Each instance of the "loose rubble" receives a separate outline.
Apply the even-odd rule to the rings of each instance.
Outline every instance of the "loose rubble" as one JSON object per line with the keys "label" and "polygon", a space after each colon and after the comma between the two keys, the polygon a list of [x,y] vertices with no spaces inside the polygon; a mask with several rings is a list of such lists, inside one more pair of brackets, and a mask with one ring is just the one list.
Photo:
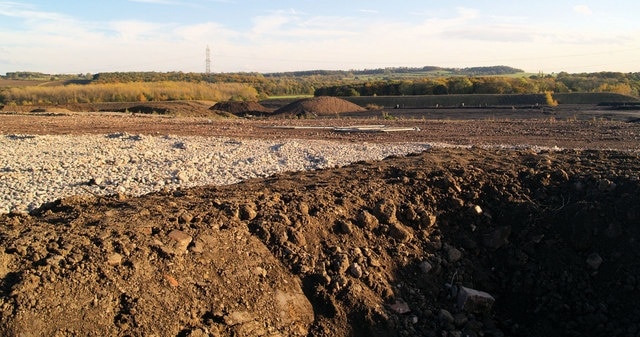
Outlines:
{"label": "loose rubble", "polygon": [[633,336],[640,332],[636,294],[640,289],[640,210],[640,157],[635,152],[576,150],[489,149],[473,148],[432,148],[422,154],[376,161],[362,161],[344,167],[313,171],[285,172],[266,178],[252,178],[239,184],[162,190],[139,197],[115,194],[75,196],[47,204],[29,214],[15,212],[0,216],[0,336],[16,336],[37,333],[52,335],[294,336]]}

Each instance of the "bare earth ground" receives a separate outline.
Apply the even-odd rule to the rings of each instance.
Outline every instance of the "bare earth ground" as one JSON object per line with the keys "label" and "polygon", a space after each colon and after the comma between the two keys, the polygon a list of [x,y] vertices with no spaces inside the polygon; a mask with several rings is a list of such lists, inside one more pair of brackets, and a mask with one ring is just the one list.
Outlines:
{"label": "bare earth ground", "polygon": [[[180,118],[126,114],[0,115],[0,134],[78,134],[115,132],[269,138],[330,139],[348,142],[422,142],[464,145],[533,145],[559,149],[511,149],[495,147],[436,148],[418,155],[375,162],[360,162],[344,168],[286,174],[225,187],[204,187],[135,197],[69,197],[29,214],[0,215],[0,336],[132,335],[141,336],[636,336],[640,334],[638,295],[640,288],[640,124],[629,122],[629,116],[602,118],[540,114],[526,119],[491,111],[483,118],[461,110],[442,119],[383,120],[376,117],[304,120],[221,120],[196,117]],[[339,126],[360,124],[383,124],[420,127],[420,131],[389,133],[344,133],[314,129],[275,129],[271,125]]]}

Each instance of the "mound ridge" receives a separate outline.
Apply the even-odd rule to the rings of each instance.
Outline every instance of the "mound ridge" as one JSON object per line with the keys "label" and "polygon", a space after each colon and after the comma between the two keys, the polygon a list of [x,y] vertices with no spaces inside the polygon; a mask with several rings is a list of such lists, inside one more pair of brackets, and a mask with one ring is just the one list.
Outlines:
{"label": "mound ridge", "polygon": [[[0,215],[0,336],[16,336],[36,334],[100,335],[245,336],[433,336],[452,335],[491,336],[624,335],[640,316],[637,298],[640,270],[639,154],[630,152],[602,151],[555,151],[463,149],[433,149],[418,155],[356,164],[341,168],[284,174],[227,186],[197,188],[130,198],[122,196],[66,198],[30,214]],[[469,297],[489,294],[494,301],[468,305]]]}
{"label": "mound ridge", "polygon": [[292,115],[299,116],[304,116],[308,115],[321,116],[333,115],[341,113],[367,111],[363,107],[340,98],[325,96],[318,96],[320,97],[307,98],[295,101],[280,108],[275,111],[274,114]]}

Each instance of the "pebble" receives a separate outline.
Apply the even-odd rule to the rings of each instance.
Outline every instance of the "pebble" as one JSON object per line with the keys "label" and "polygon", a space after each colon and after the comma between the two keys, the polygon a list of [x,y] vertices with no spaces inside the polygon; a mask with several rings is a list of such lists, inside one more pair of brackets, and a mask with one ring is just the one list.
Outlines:
{"label": "pebble", "polygon": [[446,249],[446,256],[448,261],[452,263],[459,261],[462,257],[462,252],[456,248],[449,245]]}
{"label": "pebble", "polygon": [[603,261],[602,257],[598,254],[596,253],[592,253],[587,257],[586,262],[593,270],[598,270]]}
{"label": "pebble", "polygon": [[349,269],[350,273],[356,278],[358,278],[362,277],[363,273],[362,267],[357,263],[353,262],[355,263],[352,263]]}
{"label": "pebble", "polygon": [[[138,136],[121,132],[107,135],[36,135],[25,138],[12,135],[0,135],[0,168],[4,168],[0,182],[0,214],[12,211],[29,212],[48,202],[74,195],[111,195],[119,193],[123,196],[138,196],[167,189],[171,190],[208,185],[229,185],[253,178],[266,177],[286,171],[302,171],[344,166],[358,161],[381,160],[387,157],[418,153],[428,149],[432,146],[424,143],[392,144],[348,144],[333,141],[307,140],[302,147],[296,140],[274,141],[247,138],[240,143],[224,137],[180,136]],[[248,219],[256,215],[250,210],[244,215]]]}

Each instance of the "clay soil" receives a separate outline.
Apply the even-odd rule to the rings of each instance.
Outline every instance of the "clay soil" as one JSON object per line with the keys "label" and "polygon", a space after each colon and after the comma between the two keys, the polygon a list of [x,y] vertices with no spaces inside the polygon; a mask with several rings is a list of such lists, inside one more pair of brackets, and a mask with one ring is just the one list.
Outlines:
{"label": "clay soil", "polygon": [[[0,335],[9,336],[490,336],[639,336],[640,297],[640,125],[628,115],[585,117],[573,110],[551,116],[535,110],[528,115],[504,115],[499,111],[488,111],[484,118],[467,110],[453,110],[444,118],[429,118],[430,111],[394,120],[382,119],[378,112],[335,119],[214,119],[210,117],[172,117],[156,115],[90,113],[0,114],[0,134],[77,134],[123,132],[157,135],[170,134],[275,139],[328,139],[347,142],[431,142],[470,146],[437,148],[415,155],[324,170],[284,174],[222,187],[209,186],[157,193],[135,198],[123,195],[71,197],[46,205],[30,214],[0,215]],[[377,124],[418,127],[419,131],[384,133],[344,133],[308,127]],[[468,288],[482,292],[478,299],[464,298]],[[505,145],[534,145],[533,149]]]}

